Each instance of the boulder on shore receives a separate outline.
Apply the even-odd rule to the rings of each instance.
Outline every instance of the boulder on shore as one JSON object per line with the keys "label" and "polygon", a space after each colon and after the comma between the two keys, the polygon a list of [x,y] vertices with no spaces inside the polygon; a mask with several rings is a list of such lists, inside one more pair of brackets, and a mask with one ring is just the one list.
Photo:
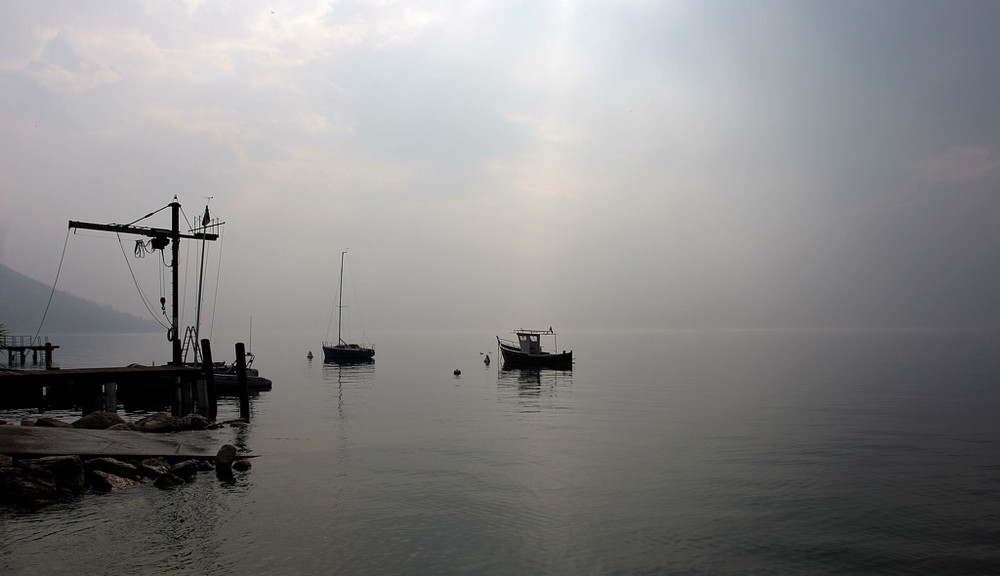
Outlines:
{"label": "boulder on shore", "polygon": [[193,482],[200,467],[198,460],[188,460],[175,464],[170,468],[169,473],[182,479],[186,482]]}
{"label": "boulder on shore", "polygon": [[105,492],[119,491],[134,485],[138,484],[138,481],[113,474],[100,470],[93,470],[89,475],[89,485],[94,489]]}
{"label": "boulder on shore", "polygon": [[182,417],[182,425],[184,430],[203,430],[211,426],[212,422],[203,416],[196,414],[190,414]]}
{"label": "boulder on shore", "polygon": [[170,464],[164,457],[157,457],[144,460],[137,466],[138,469],[145,477],[155,479],[164,474],[168,473],[170,468]]}
{"label": "boulder on shore", "polygon": [[44,417],[36,420],[34,424],[37,427],[56,427],[63,428],[72,427],[72,424],[64,421],[52,418]]}
{"label": "boulder on shore", "polygon": [[124,424],[125,420],[115,412],[101,411],[96,411],[88,414],[76,421],[72,423],[72,427],[81,429],[104,430],[118,424]]}
{"label": "boulder on shore", "polygon": [[155,486],[159,488],[168,488],[186,483],[183,479],[169,472],[167,472],[157,477],[154,483]]}
{"label": "boulder on shore", "polygon": [[84,468],[79,456],[52,456],[15,462],[5,458],[3,463],[8,465],[0,467],[0,502],[24,507],[35,508],[67,496],[78,494],[85,486]]}
{"label": "boulder on shore", "polygon": [[55,483],[49,479],[29,478],[25,476],[20,468],[0,468],[0,503],[30,507],[36,507],[58,499],[61,494]]}
{"label": "boulder on shore", "polygon": [[215,461],[216,468],[222,470],[231,468],[233,463],[236,459],[237,451],[236,447],[230,444],[224,444],[219,450],[216,456]]}
{"label": "boulder on shore", "polygon": [[85,467],[89,475],[99,471],[119,477],[131,480],[138,481],[142,479],[143,475],[135,465],[110,457],[98,457],[85,461]]}
{"label": "boulder on shore", "polygon": [[21,461],[20,465],[26,474],[33,478],[46,480],[50,479],[61,489],[74,493],[81,491],[85,485],[85,472],[83,463],[79,456],[51,456]]}
{"label": "boulder on shore", "polygon": [[159,412],[140,420],[135,423],[139,430],[143,432],[156,433],[168,433],[181,431],[185,428],[182,419],[163,412]]}

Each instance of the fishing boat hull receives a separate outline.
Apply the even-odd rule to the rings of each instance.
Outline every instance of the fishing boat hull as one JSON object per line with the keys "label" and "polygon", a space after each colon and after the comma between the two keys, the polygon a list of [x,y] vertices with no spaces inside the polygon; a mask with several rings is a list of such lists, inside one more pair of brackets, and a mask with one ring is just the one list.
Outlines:
{"label": "fishing boat hull", "polygon": [[351,364],[373,362],[375,353],[374,348],[369,348],[355,344],[345,344],[336,346],[323,345],[324,362],[331,362],[341,364]]}
{"label": "fishing boat hull", "polygon": [[541,352],[537,353],[526,353],[517,348],[504,343],[498,339],[498,343],[505,367],[526,368],[546,368],[560,370],[572,370],[573,360],[571,350],[560,353]]}
{"label": "fishing boat hull", "polygon": [[[213,377],[217,390],[221,393],[225,393],[238,391],[238,375],[233,371],[226,371],[224,372],[216,372]],[[256,369],[247,369],[247,387],[250,392],[268,391],[272,389],[272,382],[270,379],[260,376]]]}

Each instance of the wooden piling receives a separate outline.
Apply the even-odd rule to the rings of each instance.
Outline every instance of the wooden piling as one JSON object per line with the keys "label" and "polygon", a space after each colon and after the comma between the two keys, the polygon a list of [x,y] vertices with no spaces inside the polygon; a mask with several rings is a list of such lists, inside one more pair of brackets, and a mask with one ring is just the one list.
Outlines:
{"label": "wooden piling", "polygon": [[180,383],[182,406],[182,411],[180,417],[194,413],[195,397],[193,387],[194,382],[190,381],[183,381]]}
{"label": "wooden piling", "polygon": [[181,378],[175,378],[173,383],[171,413],[174,416],[179,417],[183,416],[183,408],[182,399],[181,382]]}
{"label": "wooden piling", "polygon": [[211,421],[216,420],[218,408],[217,403],[217,392],[214,377],[214,372],[212,355],[210,341],[202,338],[201,342],[206,394],[206,405],[207,413],[203,414]]}
{"label": "wooden piling", "polygon": [[246,369],[245,347],[244,343],[239,342],[235,344],[237,375],[237,384],[240,406],[240,418],[247,421],[250,419],[249,394]]}

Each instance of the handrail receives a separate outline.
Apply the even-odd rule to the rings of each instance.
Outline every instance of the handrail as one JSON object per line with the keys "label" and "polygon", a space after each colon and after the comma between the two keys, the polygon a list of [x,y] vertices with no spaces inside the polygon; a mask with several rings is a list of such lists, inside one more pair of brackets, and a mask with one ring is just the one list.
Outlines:
{"label": "handrail", "polygon": [[43,347],[49,343],[48,337],[43,338],[41,337],[35,337],[28,335],[2,335],[0,338],[0,347],[6,348],[13,347],[19,348],[26,347]]}

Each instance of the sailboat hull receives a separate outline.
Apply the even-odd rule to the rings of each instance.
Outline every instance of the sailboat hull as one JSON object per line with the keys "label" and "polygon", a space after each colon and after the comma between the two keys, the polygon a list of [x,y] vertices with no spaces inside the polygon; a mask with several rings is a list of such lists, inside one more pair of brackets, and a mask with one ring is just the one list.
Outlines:
{"label": "sailboat hull", "polygon": [[343,344],[336,346],[323,345],[324,362],[331,362],[341,364],[349,364],[374,362],[375,349],[361,346],[354,344]]}
{"label": "sailboat hull", "polygon": [[338,292],[339,296],[337,305],[338,313],[338,321],[337,340],[338,344],[334,345],[330,342],[324,342],[322,347],[324,355],[324,362],[331,362],[341,364],[352,364],[372,362],[375,354],[374,348],[345,342],[341,336],[343,285],[344,259],[346,250],[341,255],[340,281]]}

